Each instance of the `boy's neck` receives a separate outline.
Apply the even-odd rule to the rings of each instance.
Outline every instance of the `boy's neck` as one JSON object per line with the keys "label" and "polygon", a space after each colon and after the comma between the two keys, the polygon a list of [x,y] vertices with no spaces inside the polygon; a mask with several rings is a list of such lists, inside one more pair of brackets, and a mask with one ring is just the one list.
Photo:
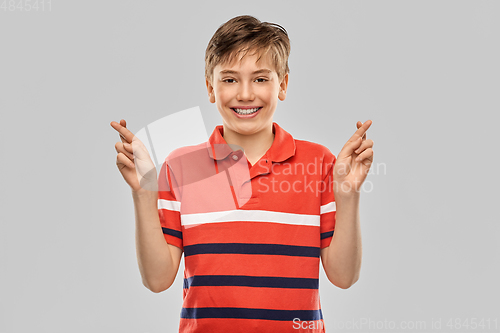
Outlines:
{"label": "boy's neck", "polygon": [[271,122],[270,126],[267,126],[265,129],[251,135],[243,135],[236,132],[230,130],[223,126],[223,137],[227,144],[232,145],[236,145],[242,147],[247,158],[251,165],[255,165],[271,146],[274,140],[274,134],[272,130],[273,126]]}

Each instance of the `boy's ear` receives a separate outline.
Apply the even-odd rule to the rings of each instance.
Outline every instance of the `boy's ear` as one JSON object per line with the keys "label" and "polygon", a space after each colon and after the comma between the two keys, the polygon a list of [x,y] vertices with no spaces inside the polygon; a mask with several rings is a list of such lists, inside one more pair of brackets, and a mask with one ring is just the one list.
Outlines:
{"label": "boy's ear", "polygon": [[280,84],[280,90],[278,96],[278,97],[281,101],[285,100],[288,83],[288,78],[289,74],[287,73],[283,78]]}
{"label": "boy's ear", "polygon": [[206,83],[208,95],[210,103],[215,103],[215,98],[214,89],[210,81],[206,78]]}

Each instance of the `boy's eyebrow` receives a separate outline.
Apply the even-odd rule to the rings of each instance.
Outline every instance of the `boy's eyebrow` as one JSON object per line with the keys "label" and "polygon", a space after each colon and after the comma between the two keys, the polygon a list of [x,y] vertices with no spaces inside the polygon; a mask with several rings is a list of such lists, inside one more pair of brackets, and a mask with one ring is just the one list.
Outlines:
{"label": "boy's eyebrow", "polygon": [[[258,74],[267,73],[271,73],[272,71],[268,69],[262,69],[255,71],[250,74]],[[223,70],[218,73],[222,75],[227,74],[239,74],[239,72],[231,70]]]}

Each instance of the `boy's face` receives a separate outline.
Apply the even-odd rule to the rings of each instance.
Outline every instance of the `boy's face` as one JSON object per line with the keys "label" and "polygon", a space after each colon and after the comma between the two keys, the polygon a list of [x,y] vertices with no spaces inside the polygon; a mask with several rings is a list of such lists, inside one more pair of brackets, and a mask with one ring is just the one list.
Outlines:
{"label": "boy's face", "polygon": [[249,53],[240,60],[236,60],[231,64],[217,65],[214,69],[212,82],[206,81],[210,102],[215,103],[223,119],[224,129],[243,135],[251,135],[272,126],[273,116],[277,106],[277,100],[285,100],[288,80],[288,74],[280,81],[274,67],[267,57],[263,55],[257,63],[258,55]]}

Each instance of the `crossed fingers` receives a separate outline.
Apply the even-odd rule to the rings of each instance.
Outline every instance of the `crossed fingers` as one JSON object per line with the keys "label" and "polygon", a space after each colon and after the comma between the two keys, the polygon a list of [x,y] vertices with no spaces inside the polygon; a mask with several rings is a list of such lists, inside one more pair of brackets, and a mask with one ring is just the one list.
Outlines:
{"label": "crossed fingers", "polygon": [[113,120],[110,124],[119,134],[120,139],[122,143],[118,142],[115,144],[115,149],[117,153],[121,153],[128,157],[130,160],[134,160],[135,157],[132,152],[132,148],[131,143],[135,135],[126,128],[126,121],[122,119],[119,124]]}
{"label": "crossed fingers", "polygon": [[362,138],[362,142],[360,146],[353,152],[357,154],[361,154],[355,160],[360,161],[369,156],[373,152],[372,148],[374,143],[373,140],[366,138],[366,132],[371,125],[373,121],[369,120],[364,123],[359,122],[358,120],[357,125],[358,129],[351,138],[351,140],[359,140],[360,136]]}
{"label": "crossed fingers", "polygon": [[126,121],[122,119],[119,124],[118,122],[113,121],[109,124],[119,133],[120,138],[123,143],[127,143],[131,144],[134,137],[134,135],[131,131],[126,128]]}

